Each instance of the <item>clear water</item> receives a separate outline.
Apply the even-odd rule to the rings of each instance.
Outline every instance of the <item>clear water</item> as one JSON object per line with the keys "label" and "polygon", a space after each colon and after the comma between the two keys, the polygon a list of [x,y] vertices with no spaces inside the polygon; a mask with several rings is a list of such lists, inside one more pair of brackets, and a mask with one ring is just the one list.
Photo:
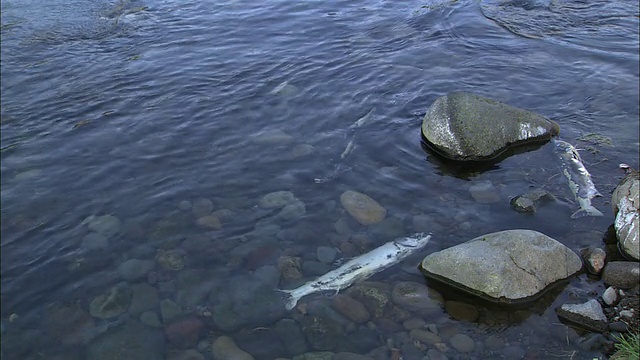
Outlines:
{"label": "clear water", "polygon": [[[574,250],[591,245],[601,246],[601,236],[613,221],[608,196],[623,174],[617,168],[622,161],[638,168],[639,99],[638,8],[632,1],[599,2],[399,1],[119,1],[2,1],[1,94],[1,268],[3,336],[2,351],[6,359],[33,359],[82,353],[83,344],[63,345],[44,326],[51,304],[77,304],[86,310],[90,301],[120,281],[116,268],[128,258],[153,258],[157,249],[181,249],[186,255],[186,269],[213,271],[231,278],[248,274],[247,254],[267,243],[311,261],[319,246],[334,246],[336,222],[345,220],[355,235],[368,239],[368,249],[417,230],[413,218],[424,216],[434,237],[425,251],[407,264],[389,269],[374,279],[391,284],[400,280],[425,281],[411,270],[420,257],[485,233],[514,228],[535,229],[556,238]],[[438,159],[420,146],[420,116],[437,97],[452,91],[470,91],[543,114],[561,124],[561,138],[577,144],[603,198],[594,201],[605,217],[569,220],[576,204],[559,173],[550,145],[506,159],[490,169],[470,173]],[[602,285],[579,277],[523,320],[503,323],[498,331],[485,331],[486,324],[452,320],[442,310],[424,321],[452,326],[482,343],[489,332],[540,356],[600,356],[599,350],[584,349],[580,333],[559,323],[553,309],[572,295],[582,299]],[[362,191],[382,204],[393,221],[371,228],[358,226],[343,210],[338,197],[346,190]],[[110,238],[106,249],[88,251],[82,244],[88,215],[116,215],[123,222],[123,234]],[[285,221],[255,207],[263,195],[280,190],[292,191],[305,205],[305,215]],[[545,187],[560,199],[529,217],[511,210],[508,200],[533,185]],[[211,199],[214,210],[227,210],[220,230],[202,229],[190,210],[179,210],[179,202]],[[492,204],[476,203],[468,192],[470,184],[490,180],[503,200]],[[199,235],[213,241],[209,251],[188,252],[182,240]],[[579,140],[592,132],[611,139],[612,145]],[[373,109],[370,122],[352,131],[349,126]],[[218,291],[241,285],[219,280]],[[196,304],[215,308],[215,295]],[[275,223],[281,233],[262,235]],[[394,333],[377,330],[381,339],[390,339]],[[341,157],[351,139],[356,148]],[[491,311],[495,319],[512,312]],[[162,298],[175,298],[171,291],[161,291]],[[470,356],[450,351],[449,358]]]}

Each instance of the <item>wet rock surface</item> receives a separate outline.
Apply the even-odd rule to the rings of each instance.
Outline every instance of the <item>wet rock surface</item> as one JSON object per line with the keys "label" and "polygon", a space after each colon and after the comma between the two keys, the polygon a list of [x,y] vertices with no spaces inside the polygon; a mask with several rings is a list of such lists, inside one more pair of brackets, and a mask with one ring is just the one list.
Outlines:
{"label": "wet rock surface", "polygon": [[523,194],[517,196],[511,199],[510,203],[513,209],[519,212],[528,213],[532,214],[536,212],[539,207],[546,202],[554,200],[555,198],[552,194],[545,190],[540,188],[536,188],[529,191]]}
{"label": "wet rock surface", "polygon": [[640,194],[640,174],[636,171],[631,171],[626,177],[622,179],[612,194],[612,202],[613,210],[616,215],[614,225],[618,239],[618,247],[623,254],[631,260],[640,260]]}
{"label": "wet rock surface", "polygon": [[613,286],[617,288],[628,289],[637,285],[640,278],[640,264],[636,262],[618,261],[613,261],[606,264],[602,275],[602,279],[605,284]]}
{"label": "wet rock surface", "polygon": [[481,236],[459,245],[428,255],[421,264],[421,269],[425,275],[493,301],[519,302],[529,300],[545,290],[547,286],[573,275],[582,268],[582,262],[577,255],[559,242],[541,233],[529,230],[509,230]]}
{"label": "wet rock surface", "polygon": [[433,149],[445,157],[453,160],[480,161],[492,159],[499,155],[511,146],[527,142],[540,141],[546,141],[559,133],[559,126],[543,116],[490,99],[468,93],[451,93],[435,100],[425,114],[422,125],[422,135]]}
{"label": "wet rock surface", "polygon": [[558,316],[563,319],[591,331],[603,332],[607,327],[607,319],[600,304],[597,300],[593,299],[585,303],[581,304],[564,304],[557,309]]}

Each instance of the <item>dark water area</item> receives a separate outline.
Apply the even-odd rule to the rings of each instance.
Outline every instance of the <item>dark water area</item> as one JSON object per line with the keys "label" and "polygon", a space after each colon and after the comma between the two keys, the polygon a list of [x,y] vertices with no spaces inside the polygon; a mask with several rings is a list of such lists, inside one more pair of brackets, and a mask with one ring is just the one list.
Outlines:
{"label": "dark water area", "polygon": [[[310,315],[283,313],[266,320],[246,319],[237,327],[220,326],[219,315],[232,299],[251,297],[255,277],[277,267],[279,257],[300,257],[304,279],[313,279],[318,247],[337,249],[336,258],[354,256],[395,238],[421,231],[432,232],[433,239],[421,253],[373,278],[390,286],[400,281],[426,282],[415,269],[421,257],[490,232],[520,228],[542,231],[575,251],[590,245],[602,246],[602,236],[613,220],[609,195],[624,174],[617,166],[624,162],[638,169],[639,128],[638,3],[630,1],[438,1],[416,2],[384,1],[266,1],[53,1],[47,2],[8,0],[1,3],[0,111],[2,352],[5,359],[43,359],[108,358],[108,345],[96,356],[95,342],[139,319],[139,314],[98,318],[88,315],[92,301],[112,288],[149,283],[162,301],[169,299],[203,323],[196,342],[187,345],[211,359],[210,334],[229,336],[251,353],[247,333],[256,328],[274,329],[285,319],[304,325]],[[475,171],[443,161],[420,145],[421,116],[436,98],[454,90],[472,92],[542,114],[561,125],[560,138],[576,145],[602,196],[593,202],[606,216],[569,219],[577,208],[549,144],[509,157],[488,168]],[[553,309],[567,299],[587,301],[590,292],[602,291],[600,282],[581,276],[547,295],[528,310],[504,310],[453,293],[451,297],[474,306],[483,315],[476,321],[455,320],[442,308],[418,317],[439,329],[447,358],[600,358],[601,348],[584,345],[588,335],[559,323]],[[359,225],[342,207],[339,196],[349,189],[369,195],[387,210],[386,221],[369,227]],[[343,325],[357,343],[372,343],[366,350],[348,343],[343,347],[364,354],[390,341],[400,345],[404,329]],[[559,198],[531,216],[513,211],[508,200],[534,186],[543,187]],[[288,214],[258,206],[265,195],[279,191],[292,191],[298,204]],[[133,258],[154,263],[148,276],[123,278],[122,264]],[[476,202],[468,189],[486,183],[501,200],[490,204]],[[476,345],[466,354],[447,344],[452,334],[467,334]],[[164,350],[147,358],[172,358],[176,344],[161,337]],[[255,354],[256,359],[294,356],[277,351]],[[416,347],[417,353],[406,350],[404,359],[427,355],[427,348]],[[81,321],[65,322],[59,317],[61,307]],[[371,111],[369,122],[353,130],[348,127]],[[299,283],[277,278],[272,287],[292,287]],[[315,294],[308,298],[327,308],[331,300]],[[343,243],[361,243],[362,249],[349,254]],[[307,338],[306,351],[322,350]],[[71,340],[60,333],[84,334]],[[150,310],[162,317],[158,304]]]}

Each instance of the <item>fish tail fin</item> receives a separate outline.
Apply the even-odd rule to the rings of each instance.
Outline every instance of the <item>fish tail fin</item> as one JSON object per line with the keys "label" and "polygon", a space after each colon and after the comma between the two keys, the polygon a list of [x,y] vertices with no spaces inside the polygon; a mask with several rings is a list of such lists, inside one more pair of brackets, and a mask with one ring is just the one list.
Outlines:
{"label": "fish tail fin", "polygon": [[284,301],[285,306],[286,310],[292,310],[297,304],[297,303],[301,297],[298,293],[297,295],[295,290],[282,290],[278,289],[278,292],[280,292]]}
{"label": "fish tail fin", "polygon": [[597,209],[593,206],[589,206],[591,207],[582,208],[578,210],[571,215],[571,218],[574,219],[580,218],[586,216],[603,216],[603,213]]}

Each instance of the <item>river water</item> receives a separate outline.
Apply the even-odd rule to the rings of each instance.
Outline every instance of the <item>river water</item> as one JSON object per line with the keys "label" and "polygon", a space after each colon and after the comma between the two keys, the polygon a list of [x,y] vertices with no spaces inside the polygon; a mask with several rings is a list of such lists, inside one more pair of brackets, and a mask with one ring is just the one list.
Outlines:
{"label": "river water", "polygon": [[[303,327],[309,314],[283,314],[272,319],[226,327],[204,310],[218,311],[228,292],[251,292],[250,279],[272,270],[283,258],[300,257],[305,279],[331,267],[315,260],[319,251],[323,259],[353,256],[397,237],[428,230],[434,236],[423,253],[373,278],[390,285],[402,280],[426,282],[414,269],[421,257],[489,232],[515,228],[535,229],[555,238],[576,251],[585,246],[602,246],[602,235],[613,221],[609,195],[623,174],[617,167],[622,162],[638,167],[639,100],[638,7],[634,1],[357,1],[226,1],[124,0],[119,2],[6,0],[2,2],[1,93],[1,215],[2,354],[5,359],[108,358],[109,342],[96,355],[95,342],[140,316],[93,318],[88,313],[94,299],[112,288],[150,283],[163,303],[175,301],[185,316],[200,319],[197,341],[185,345],[159,340],[164,350],[148,359],[175,356],[175,347],[194,348],[209,358],[208,342],[220,335],[230,336],[258,359],[292,355],[283,350],[259,351],[246,334],[254,329],[271,329],[277,321],[293,319]],[[554,159],[551,145],[513,156],[487,169],[472,171],[442,161],[420,146],[421,116],[436,98],[452,91],[473,92],[545,115],[561,125],[561,138],[577,145],[602,195],[594,203],[606,216],[570,220],[576,205]],[[443,338],[436,348],[451,358],[590,358],[603,356],[587,335],[559,323],[553,309],[565,300],[585,300],[603,286],[583,275],[529,310],[496,310],[469,297],[456,298],[483,314],[478,321],[455,320],[443,307],[419,317]],[[376,322],[357,326],[341,324],[340,334],[360,334],[342,347],[364,353],[390,344],[403,349],[405,359],[419,358],[434,346],[410,347],[406,331]],[[339,195],[348,190],[365,193],[387,209],[387,219],[376,226],[362,227],[343,210]],[[532,216],[513,212],[508,200],[533,186],[542,186],[559,198]],[[257,206],[263,196],[276,191],[291,191],[298,200],[287,214]],[[123,276],[122,264],[131,259],[152,262],[154,268],[144,277]],[[492,203],[477,202],[468,190],[476,184],[486,184],[500,200]],[[448,341],[455,334],[464,334],[473,340],[468,354]],[[354,130],[348,127],[371,111],[369,121]],[[307,337],[306,351],[324,350]],[[295,286],[295,282],[276,279],[274,286]],[[206,225],[196,220],[213,212]],[[158,303],[149,309],[161,317]],[[332,300],[315,296],[322,306]]]}

